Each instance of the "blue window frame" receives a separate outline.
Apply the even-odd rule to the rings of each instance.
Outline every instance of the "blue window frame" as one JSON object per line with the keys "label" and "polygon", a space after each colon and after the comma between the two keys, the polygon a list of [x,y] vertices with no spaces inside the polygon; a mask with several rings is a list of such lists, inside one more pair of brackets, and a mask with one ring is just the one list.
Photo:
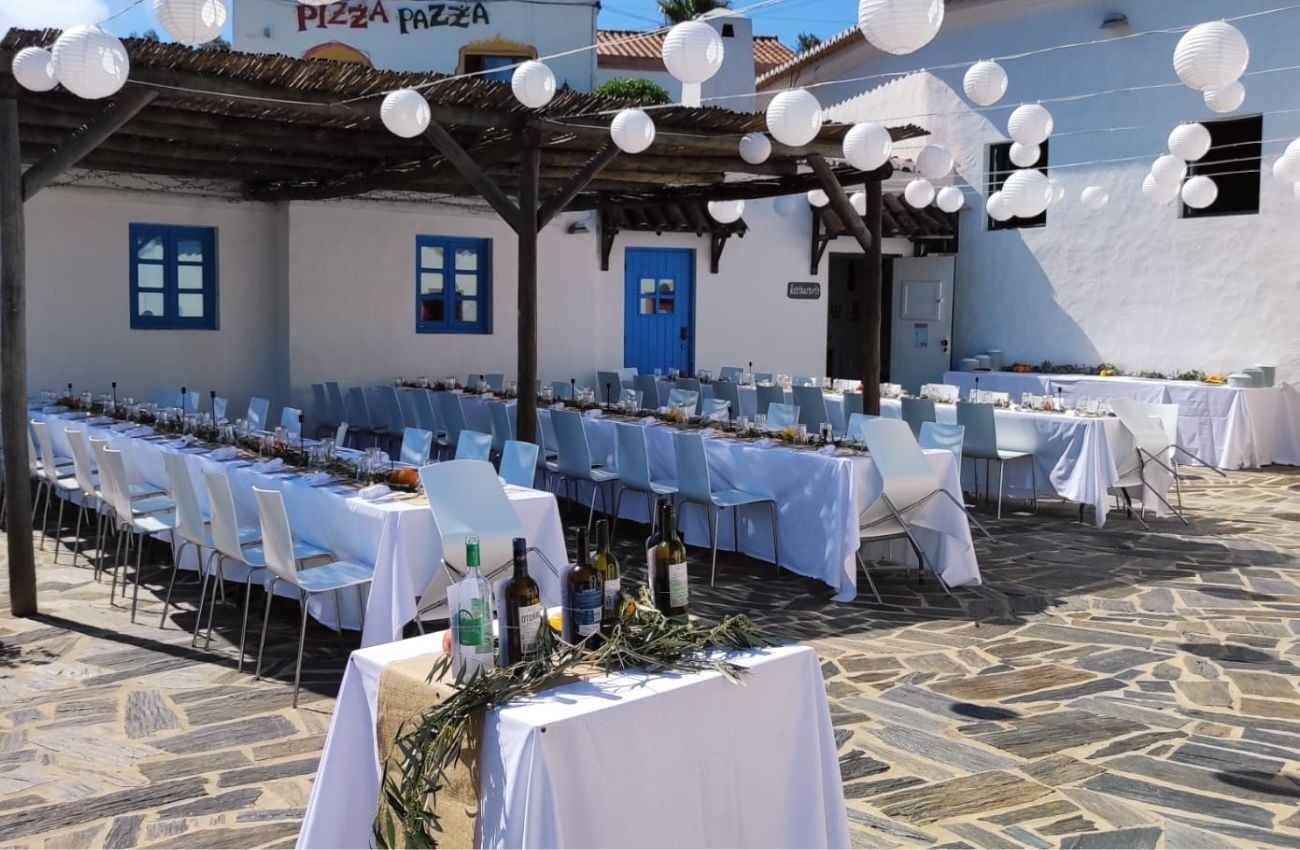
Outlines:
{"label": "blue window frame", "polygon": [[416,246],[416,332],[421,333],[450,333],[491,334],[491,240],[419,235]]}
{"label": "blue window frame", "polygon": [[179,329],[216,330],[218,326],[216,228],[132,223],[130,227],[130,304],[132,329]]}

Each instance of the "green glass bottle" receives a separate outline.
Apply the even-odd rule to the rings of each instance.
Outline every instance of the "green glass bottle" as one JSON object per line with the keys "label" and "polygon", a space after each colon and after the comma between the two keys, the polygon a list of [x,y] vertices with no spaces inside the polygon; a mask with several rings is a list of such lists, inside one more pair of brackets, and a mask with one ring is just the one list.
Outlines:
{"label": "green glass bottle", "polygon": [[546,620],[537,583],[529,576],[528,569],[526,539],[516,537],[513,542],[513,561],[514,571],[504,590],[504,612],[503,664],[510,665],[523,661],[536,659],[541,651],[541,632]]}
{"label": "green glass bottle", "polygon": [[686,620],[688,616],[688,578],[685,547],[677,534],[677,515],[670,503],[665,509],[662,520],[662,537],[655,550],[655,577],[653,590],[656,608],[666,616],[675,619]]}
{"label": "green glass bottle", "polygon": [[602,630],[607,635],[618,621],[621,602],[621,574],[618,562],[611,549],[609,523],[604,519],[597,521],[597,547],[594,565],[603,582],[603,597]]}
{"label": "green glass bottle", "polygon": [[570,570],[566,579],[567,587],[567,602],[564,619],[565,640],[572,644],[585,641],[588,646],[593,646],[597,643],[602,618],[604,586],[602,577],[591,563],[588,532],[586,528],[578,528],[576,535],[576,565]]}

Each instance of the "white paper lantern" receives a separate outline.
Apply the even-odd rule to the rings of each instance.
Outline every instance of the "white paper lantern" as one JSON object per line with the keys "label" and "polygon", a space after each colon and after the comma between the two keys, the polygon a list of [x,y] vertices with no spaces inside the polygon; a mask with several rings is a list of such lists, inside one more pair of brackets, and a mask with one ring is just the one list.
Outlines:
{"label": "white paper lantern", "polygon": [[760,164],[766,161],[771,153],[771,142],[765,134],[756,132],[750,132],[741,137],[739,144],[739,154],[744,161],[751,164]]}
{"label": "white paper lantern", "polygon": [[1189,123],[1176,126],[1171,132],[1168,138],[1168,146],[1171,153],[1176,157],[1186,162],[1193,162],[1202,158],[1208,151],[1212,143],[1211,134],[1205,126],[1199,123]]}
{"label": "white paper lantern", "polygon": [[855,168],[861,171],[872,171],[884,165],[889,159],[892,149],[892,138],[887,128],[879,124],[867,122],[856,124],[850,128],[843,141],[843,152],[846,161]]}
{"label": "white paper lantern", "polygon": [[820,131],[823,122],[821,106],[814,95],[802,88],[780,92],[771,101],[766,112],[766,124],[772,137],[783,144],[793,147],[800,147],[812,141]]}
{"label": "white paper lantern", "polygon": [[610,129],[613,142],[623,151],[630,154],[636,154],[648,149],[655,139],[656,129],[653,121],[647,113],[640,109],[630,108],[621,111],[613,118]]}
{"label": "white paper lantern", "polygon": [[1150,171],[1152,177],[1163,186],[1176,188],[1186,176],[1187,170],[1186,163],[1174,155],[1167,154],[1159,157],[1155,160]]}
{"label": "white paper lantern", "polygon": [[380,111],[381,121],[390,132],[402,138],[413,138],[423,133],[429,126],[431,115],[428,103],[422,94],[414,89],[407,88],[388,93],[382,102]]}
{"label": "white paper lantern", "polygon": [[935,202],[939,209],[946,213],[954,213],[961,209],[965,202],[964,194],[961,189],[955,186],[945,186],[939,190],[936,196]]}
{"label": "white paper lantern", "polygon": [[851,204],[856,213],[860,216],[865,216],[867,208],[867,198],[865,192],[856,192],[850,196]]}
{"label": "white paper lantern", "polygon": [[1005,71],[996,61],[984,60],[975,63],[967,71],[963,80],[963,87],[967,97],[974,103],[980,106],[990,106],[996,103],[1004,96],[1008,86],[1008,79]]}
{"label": "white paper lantern", "polygon": [[298,0],[300,5],[311,6],[326,6],[337,1],[335,0]]}
{"label": "white paper lantern", "polygon": [[1035,166],[1041,156],[1041,149],[1039,145],[1026,145],[1014,141],[1009,148],[1009,158],[1014,165],[1024,168]]}
{"label": "white paper lantern", "polygon": [[1049,178],[1049,184],[1051,191],[1049,206],[1054,206],[1065,199],[1066,191],[1064,185],[1056,178]]}
{"label": "white paper lantern", "polygon": [[1019,105],[1008,118],[1008,134],[1015,141],[1025,145],[1040,145],[1049,138],[1054,127],[1054,121],[1049,111],[1039,103]]}
{"label": "white paper lantern", "polygon": [[1195,26],[1181,37],[1174,50],[1173,63],[1175,71],[1184,84],[1195,90],[1218,89],[1237,81],[1244,72],[1249,60],[1249,46],[1241,32],[1226,21],[1211,21]]}
{"label": "white paper lantern", "polygon": [[819,208],[829,205],[829,199],[826,193],[820,189],[815,189],[807,192],[806,197],[808,202],[811,206]]}
{"label": "white paper lantern", "polygon": [[923,208],[927,206],[933,201],[935,194],[935,188],[929,181],[923,178],[917,178],[909,182],[904,189],[904,197],[908,204],[915,208]]}
{"label": "white paper lantern", "polygon": [[1206,89],[1203,93],[1203,99],[1207,107],[1216,113],[1225,114],[1233,112],[1240,108],[1244,102],[1246,95],[1245,87],[1238,81],[1221,88],[1213,89]]}
{"label": "white paper lantern", "polygon": [[945,7],[944,0],[859,0],[858,11],[858,27],[869,42],[882,51],[897,55],[912,53],[929,43],[939,31],[943,21]]}
{"label": "white paper lantern", "polygon": [[1050,200],[1051,188],[1046,175],[1040,170],[1031,168],[1016,171],[1009,175],[1001,190],[1007,204],[1014,214],[1023,218],[1032,218],[1042,214],[1046,209]]}
{"label": "white paper lantern", "polygon": [[54,72],[51,53],[46,49],[38,47],[28,47],[19,51],[14,57],[11,68],[13,75],[19,84],[30,91],[43,92],[51,90],[59,84]]}
{"label": "white paper lantern", "polygon": [[1081,192],[1081,202],[1087,209],[1098,210],[1106,206],[1109,201],[1109,195],[1103,188],[1096,186],[1088,186]]}
{"label": "white paper lantern", "polygon": [[1290,143],[1273,166],[1273,174],[1275,178],[1284,183],[1294,183],[1300,180],[1300,137]]}
{"label": "white paper lantern", "polygon": [[514,71],[511,78],[511,88],[517,100],[526,107],[536,109],[547,105],[553,98],[556,91],[556,79],[550,68],[542,62],[528,60],[519,65]]}
{"label": "white paper lantern", "polygon": [[733,223],[740,219],[744,211],[744,200],[729,200],[727,201],[712,201],[707,204],[709,215],[720,223],[727,224]]}
{"label": "white paper lantern", "polygon": [[704,21],[686,21],[673,26],[664,39],[662,47],[662,58],[669,73],[683,83],[694,84],[703,83],[715,75],[722,66],[724,55],[724,44],[717,31]]}
{"label": "white paper lantern", "polygon": [[916,161],[919,172],[928,180],[939,180],[949,175],[953,169],[954,163],[953,155],[946,147],[939,145],[928,145],[919,152]]}
{"label": "white paper lantern", "polygon": [[229,15],[227,0],[154,0],[153,8],[160,25],[179,43],[192,46],[212,41],[220,35]]}
{"label": "white paper lantern", "polygon": [[1142,184],[1142,193],[1145,198],[1155,204],[1161,206],[1169,205],[1179,195],[1180,183],[1165,184],[1153,174],[1149,174],[1144,177]]}
{"label": "white paper lantern", "polygon": [[1181,198],[1187,206],[1196,209],[1203,209],[1214,203],[1218,196],[1217,184],[1209,177],[1204,175],[1197,175],[1188,180],[1183,186],[1181,192]]}
{"label": "white paper lantern", "polygon": [[1297,182],[1293,187],[1293,192],[1297,200],[1300,200],[1300,182]]}
{"label": "white paper lantern", "polygon": [[52,65],[57,79],[72,93],[86,99],[101,99],[111,96],[121,90],[129,74],[130,62],[125,48],[118,39],[99,26],[77,26],[65,30],[55,43],[52,52]]}
{"label": "white paper lantern", "polygon": [[992,194],[988,199],[986,203],[986,211],[990,218],[998,222],[1004,222],[1012,218],[1014,214],[1001,190]]}

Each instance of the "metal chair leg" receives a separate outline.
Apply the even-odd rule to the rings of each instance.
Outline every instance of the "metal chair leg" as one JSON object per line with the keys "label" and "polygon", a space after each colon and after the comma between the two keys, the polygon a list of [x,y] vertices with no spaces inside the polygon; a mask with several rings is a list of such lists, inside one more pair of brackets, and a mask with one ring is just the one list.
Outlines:
{"label": "metal chair leg", "polygon": [[[342,615],[341,602],[337,587],[332,591],[332,595],[336,611],[336,624],[334,629],[340,650],[344,649],[343,635],[342,630]],[[304,607],[306,603],[304,600]]]}
{"label": "metal chair leg", "polygon": [[78,505],[77,520],[74,529],[73,554],[72,564],[75,568],[81,548],[81,543],[80,532],[85,512],[85,504]]}
{"label": "metal chair leg", "polygon": [[138,600],[138,594],[141,582],[142,556],[145,542],[143,533],[136,550],[136,566],[134,576],[134,586],[132,598],[131,622],[135,623]]}
{"label": "metal chair leg", "polygon": [[[164,609],[160,621],[160,629],[165,629],[166,617],[170,607],[170,602],[174,586],[176,575],[179,571],[180,556],[183,552],[186,545],[191,545],[190,541],[184,541],[174,554],[174,562],[172,568],[164,603]],[[201,560],[201,550],[199,554]]]}
{"label": "metal chair leg", "polygon": [[780,550],[779,543],[779,515],[776,502],[774,500],[769,503],[772,519],[773,542],[774,548],[774,563],[779,576],[781,568],[779,561],[779,554]]}
{"label": "metal chair leg", "polygon": [[861,557],[860,553],[855,553],[855,556],[860,566],[872,592],[875,596],[878,604],[883,604],[883,600],[865,563]]}
{"label": "metal chair leg", "polygon": [[300,605],[302,613],[295,671],[294,684],[293,707],[297,709],[303,654],[304,650],[308,611],[308,596],[300,590]]}
{"label": "metal chair leg", "polygon": [[213,630],[212,626],[216,603],[217,603],[217,588],[221,587],[224,583],[224,567],[225,559],[224,556],[218,559],[216,571],[213,578],[214,583],[212,593],[210,597],[204,649],[206,651],[210,649],[211,639]]}
{"label": "metal chair leg", "polygon": [[999,459],[999,481],[997,507],[997,517],[1000,521],[1002,517],[1002,499],[1004,487],[1004,482],[1005,462]]}
{"label": "metal chair leg", "polygon": [[721,511],[718,507],[709,506],[706,511],[709,515],[711,535],[710,542],[712,553],[712,561],[710,587],[714,586],[716,575],[716,562],[718,547],[718,521]]}
{"label": "metal chair leg", "polygon": [[48,520],[51,493],[53,488],[48,482],[45,485],[45,496],[43,513],[42,518],[41,537],[39,547],[43,552],[47,536]]}
{"label": "metal chair leg", "polygon": [[242,672],[242,666],[244,661],[249,610],[251,606],[251,590],[252,578],[257,569],[250,570],[246,578],[246,587],[243,616],[241,628],[239,656],[237,664],[237,672]]}
{"label": "metal chair leg", "polygon": [[264,649],[268,628],[271,605],[274,595],[275,586],[277,581],[273,576],[270,588],[268,592],[265,606],[264,617],[261,636],[259,642],[258,656],[255,671],[255,680],[261,680],[261,674]]}
{"label": "metal chair leg", "polygon": [[66,498],[60,498],[56,524],[56,532],[54,538],[54,563],[58,564],[58,558],[62,532],[63,528],[63,520],[64,512],[67,502]]}
{"label": "metal chair leg", "polygon": [[362,585],[358,584],[354,586],[357,597],[359,609],[359,623],[360,631],[364,636],[364,631],[366,612],[366,604],[367,600],[365,595],[362,591]]}
{"label": "metal chair leg", "polygon": [[617,523],[620,515],[621,499],[626,490],[624,486],[618,486],[614,502],[614,510],[612,519],[610,532],[611,538],[615,538],[617,527]]}

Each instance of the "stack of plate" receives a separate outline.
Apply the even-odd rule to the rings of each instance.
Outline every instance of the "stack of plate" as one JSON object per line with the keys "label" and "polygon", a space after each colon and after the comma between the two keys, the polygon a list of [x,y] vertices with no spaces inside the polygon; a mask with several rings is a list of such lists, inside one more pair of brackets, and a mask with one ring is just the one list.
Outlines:
{"label": "stack of plate", "polygon": [[976,358],[963,358],[959,360],[959,370],[965,372],[972,372],[976,370],[978,365]]}
{"label": "stack of plate", "polygon": [[977,369],[982,370],[990,370],[993,368],[992,363],[992,358],[986,354],[976,355],[975,359],[977,362]]}
{"label": "stack of plate", "polygon": [[1259,386],[1270,387],[1274,386],[1276,374],[1276,367],[1271,365],[1257,364],[1254,368],[1258,370],[1262,373],[1262,382]]}
{"label": "stack of plate", "polygon": [[1250,386],[1255,387],[1262,387],[1267,386],[1263,371],[1257,367],[1249,367],[1241,369],[1242,373],[1250,376],[1251,380]]}
{"label": "stack of plate", "polygon": [[1254,386],[1254,378],[1249,374],[1242,372],[1237,373],[1233,373],[1228,376],[1228,386],[1236,388],[1248,388]]}

